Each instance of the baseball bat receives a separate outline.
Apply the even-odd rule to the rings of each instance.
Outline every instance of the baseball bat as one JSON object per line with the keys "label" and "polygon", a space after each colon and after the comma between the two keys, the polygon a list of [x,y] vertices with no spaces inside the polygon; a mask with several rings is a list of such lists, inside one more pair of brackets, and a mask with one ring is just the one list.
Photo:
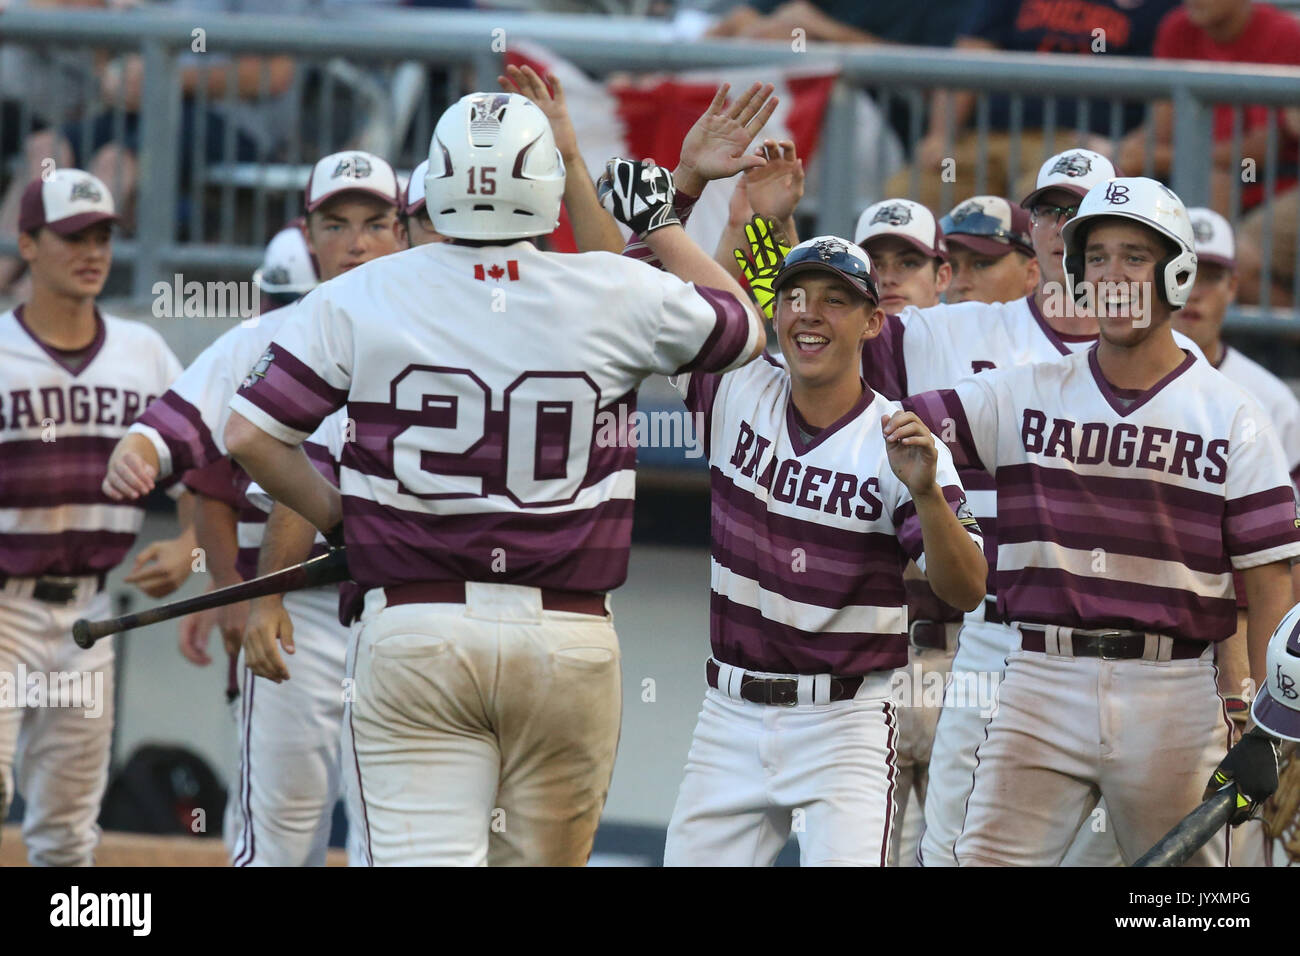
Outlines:
{"label": "baseball bat", "polygon": [[1236,784],[1227,784],[1185,817],[1139,859],[1134,863],[1133,867],[1172,867],[1181,865],[1220,830],[1227,824],[1236,807],[1237,789]]}
{"label": "baseball bat", "polygon": [[169,620],[207,609],[240,602],[258,597],[341,582],[350,578],[345,548],[336,548],[325,554],[282,570],[197,596],[114,618],[98,621],[79,619],[73,625],[73,639],[80,648],[90,648],[99,639],[112,634]]}

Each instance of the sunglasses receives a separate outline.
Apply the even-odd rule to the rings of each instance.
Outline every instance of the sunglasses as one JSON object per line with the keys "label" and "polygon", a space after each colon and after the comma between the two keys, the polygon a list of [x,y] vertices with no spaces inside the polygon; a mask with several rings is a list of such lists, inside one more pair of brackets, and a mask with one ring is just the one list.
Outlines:
{"label": "sunglasses", "polygon": [[1000,219],[982,212],[967,213],[956,219],[950,214],[940,219],[940,226],[945,236],[950,235],[968,235],[998,239],[1008,243],[1032,247],[1032,241],[1028,235],[1005,228]]}
{"label": "sunglasses", "polygon": [[817,264],[833,269],[875,303],[879,303],[879,294],[869,269],[863,259],[853,255],[841,242],[816,242],[804,248],[795,247],[784,259],[780,271],[784,273],[801,264]]}

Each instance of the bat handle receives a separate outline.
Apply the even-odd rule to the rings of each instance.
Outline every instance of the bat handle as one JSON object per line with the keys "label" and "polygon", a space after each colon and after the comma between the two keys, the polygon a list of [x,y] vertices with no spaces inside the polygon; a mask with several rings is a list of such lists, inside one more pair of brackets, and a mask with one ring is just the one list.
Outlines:
{"label": "bat handle", "polygon": [[86,619],[78,619],[73,623],[72,633],[74,641],[80,648],[87,649],[93,646],[95,640],[90,631],[90,621]]}

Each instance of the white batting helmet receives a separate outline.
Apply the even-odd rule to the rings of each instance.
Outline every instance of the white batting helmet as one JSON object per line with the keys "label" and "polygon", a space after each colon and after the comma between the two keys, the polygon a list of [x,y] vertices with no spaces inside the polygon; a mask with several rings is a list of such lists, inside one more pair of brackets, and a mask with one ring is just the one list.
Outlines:
{"label": "white batting helmet", "polygon": [[1193,229],[1185,205],[1172,190],[1157,181],[1142,177],[1111,179],[1093,186],[1080,203],[1078,214],[1063,226],[1061,233],[1065,248],[1064,267],[1067,293],[1075,297],[1075,284],[1084,274],[1083,249],[1092,221],[1104,217],[1117,217],[1132,220],[1150,228],[1175,245],[1176,251],[1156,263],[1155,283],[1157,295],[1172,308],[1180,308],[1186,303],[1195,280],[1197,259]]}
{"label": "white batting helmet", "polygon": [[438,122],[430,144],[428,172],[425,179],[426,205],[435,230],[449,237],[484,240],[512,240],[548,234],[557,226],[566,173],[547,116],[535,105],[519,94],[472,92],[447,109]]}
{"label": "white batting helmet", "polygon": [[318,284],[319,277],[302,229],[296,223],[283,229],[272,238],[265,249],[262,264],[253,274],[253,280],[262,292],[270,294],[306,294]]}
{"label": "white batting helmet", "polygon": [[1300,604],[1297,604],[1282,618],[1269,641],[1266,659],[1266,682],[1256,697],[1252,707],[1252,715],[1257,725],[1273,736],[1292,741],[1300,741]]}

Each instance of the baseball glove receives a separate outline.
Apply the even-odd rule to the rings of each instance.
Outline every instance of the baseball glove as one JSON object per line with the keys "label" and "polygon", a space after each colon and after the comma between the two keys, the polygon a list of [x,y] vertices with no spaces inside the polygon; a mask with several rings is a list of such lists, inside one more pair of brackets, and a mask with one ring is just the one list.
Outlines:
{"label": "baseball glove", "polygon": [[618,158],[607,161],[605,172],[597,182],[597,195],[604,208],[620,221],[642,237],[662,227],[681,224],[674,207],[675,187],[671,172],[648,160],[638,161]]}
{"label": "baseball glove", "polygon": [[1297,744],[1286,744],[1281,749],[1278,789],[1263,806],[1262,817],[1265,831],[1269,838],[1281,842],[1291,865],[1300,862],[1300,758],[1297,754]]}
{"label": "baseball glove", "polygon": [[783,234],[774,221],[757,215],[744,227],[748,250],[736,249],[734,253],[738,265],[765,316],[772,318],[775,295],[773,283],[790,248]]}

